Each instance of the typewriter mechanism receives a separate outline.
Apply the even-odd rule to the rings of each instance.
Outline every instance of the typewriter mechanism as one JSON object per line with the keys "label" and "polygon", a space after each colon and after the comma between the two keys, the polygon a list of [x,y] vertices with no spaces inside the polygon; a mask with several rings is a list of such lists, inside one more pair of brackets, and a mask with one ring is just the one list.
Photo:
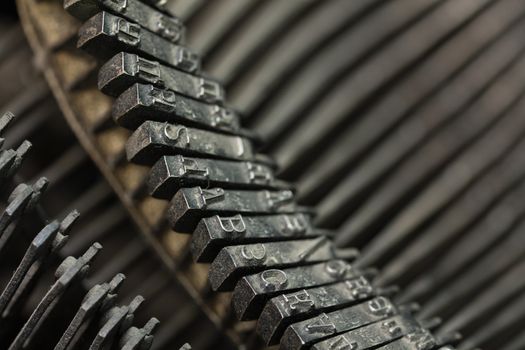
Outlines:
{"label": "typewriter mechanism", "polygon": [[16,9],[4,14],[0,26],[0,111],[0,204],[0,349],[166,350],[170,349],[395,350],[525,350],[525,1],[516,0],[16,0]]}

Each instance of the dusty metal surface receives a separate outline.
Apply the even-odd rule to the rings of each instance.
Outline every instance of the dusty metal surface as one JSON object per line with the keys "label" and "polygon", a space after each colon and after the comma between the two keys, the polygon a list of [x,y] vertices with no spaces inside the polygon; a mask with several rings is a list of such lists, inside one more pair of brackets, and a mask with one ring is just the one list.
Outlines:
{"label": "dusty metal surface", "polygon": [[[46,74],[71,124],[146,236],[212,319],[238,343],[256,348],[262,346],[252,335],[254,328],[268,345],[280,342],[282,348],[434,348],[450,342],[459,343],[454,331],[460,331],[466,336],[459,349],[496,348],[504,342],[510,350],[522,345],[517,325],[525,316],[522,300],[524,284],[515,280],[523,269],[522,205],[515,205],[523,184],[523,82],[523,3],[515,0],[489,1],[289,1],[176,1],[166,4],[187,24],[187,42],[181,37],[170,41],[151,22],[126,11],[126,5],[70,8],[72,14],[86,21],[81,27],[70,20],[55,1],[18,1],[34,47],[46,61]],[[396,306],[414,299],[423,302],[422,308],[394,306],[394,313],[373,313],[390,298]],[[327,263],[347,258],[357,275],[334,272]],[[101,66],[75,50],[75,31],[80,35],[78,45],[104,61]],[[47,21],[62,16],[66,26],[60,36]],[[144,17],[164,18],[168,13],[148,6]],[[271,156],[259,154],[260,137],[240,126],[252,128],[263,135],[263,147]],[[233,310],[229,305],[230,294],[211,293],[211,289],[233,291]],[[351,315],[364,317],[355,329],[348,323]],[[198,262],[212,262],[207,281],[208,266],[190,263],[191,253]],[[259,319],[258,324],[232,322],[235,314],[242,320]],[[154,168],[148,180],[149,169],[128,164],[125,159]],[[391,283],[401,284],[401,293],[392,293]],[[188,237],[168,230],[169,224],[180,232],[193,233]],[[96,93],[97,79],[99,88],[117,100]],[[494,323],[482,321],[494,312]],[[368,266],[380,266],[379,272],[369,271]],[[443,324],[432,321],[435,316],[443,317]],[[122,128],[112,125],[110,113]],[[352,247],[362,248],[363,255],[356,254]],[[200,63],[214,78],[200,70]]]}
{"label": "dusty metal surface", "polygon": [[[10,88],[0,93],[0,109],[14,111],[18,115],[11,123],[7,137],[3,142],[4,148],[17,150],[3,152],[4,167],[20,163],[22,154],[25,160],[16,175],[16,180],[36,185],[28,187],[19,193],[21,201],[13,202],[11,218],[18,220],[20,211],[27,207],[27,194],[36,197],[46,212],[46,217],[65,218],[69,212],[82,212],[71,217],[75,223],[74,228],[67,237],[67,243],[59,251],[60,256],[79,256],[94,242],[100,242],[103,247],[92,264],[91,272],[83,281],[86,291],[97,284],[103,284],[121,271],[127,278],[119,293],[119,299],[125,304],[138,293],[146,299],[134,313],[136,325],[145,324],[152,315],[162,321],[157,329],[153,349],[176,349],[185,341],[191,341],[196,349],[206,349],[213,345],[232,346],[215,337],[201,338],[201,331],[213,336],[217,330],[151,249],[145,243],[136,227],[132,223],[123,207],[81,146],[62,116],[45,81],[32,61],[32,55],[18,23],[14,20],[0,36],[0,75],[4,81],[10,81]],[[6,288],[4,297],[11,295],[24,269],[19,269],[10,286],[5,285],[17,266],[24,267],[31,258],[41,259],[44,246],[36,241],[38,256],[29,254],[18,264],[25,245],[30,243],[25,236],[30,238],[41,228],[30,214],[31,222],[35,223],[27,228],[28,220],[23,221],[24,232],[7,230],[1,239],[3,248],[0,255],[0,289]],[[16,320],[25,320],[47,286],[52,284],[50,266],[22,312],[16,312]],[[45,326],[46,332],[56,334],[66,330],[66,324],[55,327]],[[13,70],[12,62],[25,62],[27,70]],[[39,337],[41,347],[48,348],[47,338]],[[70,334],[83,331],[83,325],[78,328],[72,326]],[[10,185],[0,191],[2,196],[10,194]],[[70,309],[81,306],[72,300],[66,307]],[[80,311],[76,323],[87,320]],[[45,233],[56,234],[53,230],[42,230],[42,238]],[[126,312],[123,306],[119,312],[125,317]],[[167,306],[164,302],[165,298],[173,301]],[[41,194],[36,196],[33,187]],[[67,338],[73,343],[79,340]],[[41,181],[42,176],[50,181]]]}
{"label": "dusty metal surface", "polygon": [[[228,308],[220,299],[204,302],[204,296],[208,295],[208,287],[206,281],[207,266],[183,268],[188,257],[187,253],[188,237],[172,232],[168,227],[164,214],[168,205],[163,201],[151,198],[143,191],[148,169],[143,167],[125,162],[124,146],[129,132],[113,124],[111,117],[112,99],[98,91],[95,80],[97,63],[76,48],[76,35],[80,24],[64,11],[60,2],[56,1],[18,2],[24,30],[37,57],[45,62],[41,67],[66,118],[82,145],[88,152],[119,197],[134,221],[166,265],[178,278],[203,309],[217,325],[221,324],[221,319],[226,316]],[[63,23],[60,31],[63,35],[61,42],[62,46],[48,44],[56,34],[55,23]],[[62,56],[67,56],[67,60],[62,60]],[[233,339],[238,338],[232,333]],[[51,17],[45,17],[48,12]]]}
{"label": "dusty metal surface", "polygon": [[[179,54],[169,56],[165,50],[174,50],[151,38],[152,33],[121,15],[100,12],[83,23],[79,30],[78,47],[87,51],[104,60],[110,57],[122,57],[121,49],[148,57],[147,73],[152,79],[154,86],[137,83],[121,93],[114,102],[113,117],[119,125],[134,130],[126,142],[126,159],[132,162],[151,166],[166,155],[203,157],[210,164],[220,160],[258,162],[264,157],[258,156],[254,142],[243,135],[232,135],[231,122],[225,123],[219,106],[218,120],[214,109],[205,109],[217,102],[200,100],[194,94],[192,103],[177,100],[178,93],[164,86],[159,69],[161,63],[183,71],[187,69],[174,60]],[[332,265],[327,265],[321,275],[312,274],[312,281],[301,278],[296,279],[299,291],[288,293],[278,289],[288,283],[287,268],[326,262],[336,259],[356,260],[360,254],[353,249],[337,249],[329,237],[322,233],[319,237],[303,239],[305,229],[298,221],[299,229],[289,231],[287,226],[276,227],[273,235],[290,234],[292,240],[263,242],[257,238],[253,244],[227,245],[225,241],[218,242],[220,250],[208,258],[212,261],[207,279],[213,291],[233,291],[245,276],[259,274],[265,284],[264,288],[276,292],[263,309],[262,298],[258,298],[259,305],[251,308],[249,313],[240,311],[243,319],[257,319],[256,331],[267,346],[286,342],[282,337],[287,326],[326,311],[335,310],[365,302],[372,309],[376,302],[367,300],[386,291],[380,289],[375,290],[366,273],[356,270],[356,275],[345,281],[346,274],[332,271]],[[246,230],[245,218],[263,219],[268,215],[313,215],[313,209],[296,205],[294,192],[290,189],[277,191],[263,190],[238,190],[233,178],[225,180],[234,188],[193,187],[195,179],[189,177],[186,186],[175,192],[166,213],[172,228],[179,232],[192,233],[210,217],[218,218],[219,226],[207,227],[220,232],[243,235]],[[403,312],[393,307],[391,313],[386,313],[374,323],[354,331],[352,343],[347,346],[376,347],[410,334],[425,332],[425,321],[414,318],[409,310]],[[346,336],[333,333],[313,346],[332,347]],[[102,87],[107,76],[114,76],[121,68],[111,63],[106,65],[102,77]],[[325,273],[334,275],[335,283],[325,286],[305,287],[312,284],[321,283]],[[182,167],[183,174],[188,171],[208,177],[208,168]],[[239,169],[247,171],[250,181],[258,179],[252,169]],[[437,339],[433,346],[442,346],[450,337]],[[196,64],[191,71],[198,79],[201,74]],[[197,244],[198,235],[192,236],[192,246]],[[233,304],[242,295],[233,293]],[[270,178],[274,178],[274,169],[269,169]],[[184,51],[184,46],[175,48]]]}

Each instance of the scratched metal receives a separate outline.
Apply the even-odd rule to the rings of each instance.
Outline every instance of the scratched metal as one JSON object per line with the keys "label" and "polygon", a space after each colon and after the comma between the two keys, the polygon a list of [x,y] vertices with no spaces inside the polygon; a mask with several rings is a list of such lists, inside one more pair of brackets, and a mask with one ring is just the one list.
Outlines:
{"label": "scratched metal", "polygon": [[375,296],[377,292],[363,275],[357,278],[324,286],[305,289],[292,293],[288,293],[277,296],[268,301],[261,314],[258,320],[257,327],[257,332],[263,339],[267,345],[274,345],[278,343],[285,329],[288,325],[316,315],[322,312],[326,312],[364,301]]}
{"label": "scratched metal", "polygon": [[208,104],[203,102],[188,98],[168,89],[154,87],[153,85],[135,84],[125,91],[116,99],[113,109],[113,117],[119,125],[128,128],[133,129],[137,127],[143,122],[147,120],[163,121],[168,122],[184,122],[189,124],[203,127],[214,130],[220,130],[232,133],[239,133],[239,116],[232,110],[217,104]]}
{"label": "scratched metal", "polygon": [[212,263],[209,272],[209,280],[213,290],[233,290],[236,281],[242,276],[268,269],[290,267],[311,263],[322,262],[339,258],[354,258],[357,254],[355,250],[344,251],[340,251],[335,248],[330,240],[323,236],[318,238],[278,242],[249,244],[243,245],[226,247],[222,249]]}
{"label": "scratched metal", "polygon": [[409,316],[398,315],[362,327],[354,330],[352,330],[314,344],[311,349],[318,350],[329,350],[346,346],[365,350],[374,348],[380,345],[388,343],[410,333],[416,332],[421,328],[417,321]]}
{"label": "scratched metal", "polygon": [[181,21],[175,17],[163,13],[152,7],[148,6],[139,0],[64,0],[64,8],[71,14],[79,19],[84,21],[94,16],[101,10],[106,10],[118,15],[120,15],[128,19],[174,43],[181,42],[184,40],[185,30]]}
{"label": "scratched metal", "polygon": [[281,340],[280,345],[282,349],[288,350],[306,348],[313,344],[336,334],[355,329],[377,322],[394,315],[398,313],[397,307],[388,299],[384,297],[378,297],[369,301],[339,310],[328,313],[324,313],[309,319],[290,325],[286,330]]}
{"label": "scratched metal", "polygon": [[119,52],[124,51],[143,55],[147,58],[156,59],[170,66],[192,73],[200,70],[200,62],[198,56],[186,48],[175,44],[149,31],[145,30],[139,25],[129,21],[121,17],[102,11],[92,17],[83,24],[79,31],[78,47],[79,47],[99,57],[111,58]]}
{"label": "scratched metal", "polygon": [[171,90],[182,95],[209,103],[213,103],[222,104],[225,99],[225,92],[222,86],[217,82],[207,77],[198,76],[192,75],[183,71],[169,67],[157,61],[149,60],[135,54],[121,52],[116,55],[105,63],[100,69],[98,75],[98,86],[101,91],[115,98],[135,83],[152,84],[157,87]]}
{"label": "scratched metal", "polygon": [[148,180],[148,187],[150,195],[156,198],[165,199],[171,199],[176,192],[183,187],[191,187],[195,186],[210,187],[220,187],[226,189],[286,189],[291,187],[291,185],[276,179],[273,169],[264,164],[246,161],[242,162],[236,161],[213,160],[209,159],[186,157],[179,155],[161,157],[152,167]]}
{"label": "scratched metal", "polygon": [[246,276],[239,280],[234,290],[232,300],[232,305],[239,320],[248,320],[258,318],[268,300],[273,297],[282,294],[295,291],[303,288],[307,288],[325,285],[335,282],[349,280],[361,275],[361,271],[355,268],[350,264],[342,260],[331,260],[326,262],[292,268],[276,269],[266,270],[260,273]]}
{"label": "scratched metal", "polygon": [[249,140],[239,136],[228,135],[200,129],[192,128],[177,124],[173,124],[150,121],[146,121],[131,135],[126,144],[126,153],[129,160],[139,164],[144,164],[153,165],[162,155],[172,155],[176,154],[236,160],[244,160],[251,161],[255,160],[255,155],[253,146]]}
{"label": "scratched metal", "polygon": [[308,212],[308,208],[302,208],[295,203],[293,192],[289,190],[274,191],[264,190],[257,191],[241,190],[226,190],[219,187],[213,188],[192,187],[190,188],[183,188],[178,191],[171,200],[167,215],[172,227],[179,232],[189,233],[194,231],[200,219],[215,215],[221,215],[252,214],[256,215],[267,214],[293,214],[297,212]]}
{"label": "scratched metal", "polygon": [[[430,332],[424,329],[411,333],[407,334],[401,338],[390,343],[382,346],[377,349],[385,350],[430,350],[434,349],[438,346],[438,342]],[[440,347],[439,350],[444,350],[446,347]]]}
{"label": "scratched metal", "polygon": [[222,216],[216,215],[201,219],[192,234],[191,249],[194,260],[201,262],[211,262],[222,248],[226,246],[260,242],[281,241],[290,240],[305,237],[313,237],[320,236],[327,233],[325,231],[314,227],[311,222],[311,216],[303,213],[297,213],[293,214],[283,214],[275,215],[253,216],[237,214],[233,216]]}

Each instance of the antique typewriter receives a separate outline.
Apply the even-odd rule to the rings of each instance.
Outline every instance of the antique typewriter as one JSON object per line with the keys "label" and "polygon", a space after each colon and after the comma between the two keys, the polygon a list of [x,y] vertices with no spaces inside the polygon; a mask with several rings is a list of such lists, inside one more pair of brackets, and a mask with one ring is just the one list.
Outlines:
{"label": "antique typewriter", "polygon": [[21,0],[5,4],[0,23],[0,146],[0,349],[110,350],[220,349],[347,350],[525,350],[525,1],[519,0]]}

